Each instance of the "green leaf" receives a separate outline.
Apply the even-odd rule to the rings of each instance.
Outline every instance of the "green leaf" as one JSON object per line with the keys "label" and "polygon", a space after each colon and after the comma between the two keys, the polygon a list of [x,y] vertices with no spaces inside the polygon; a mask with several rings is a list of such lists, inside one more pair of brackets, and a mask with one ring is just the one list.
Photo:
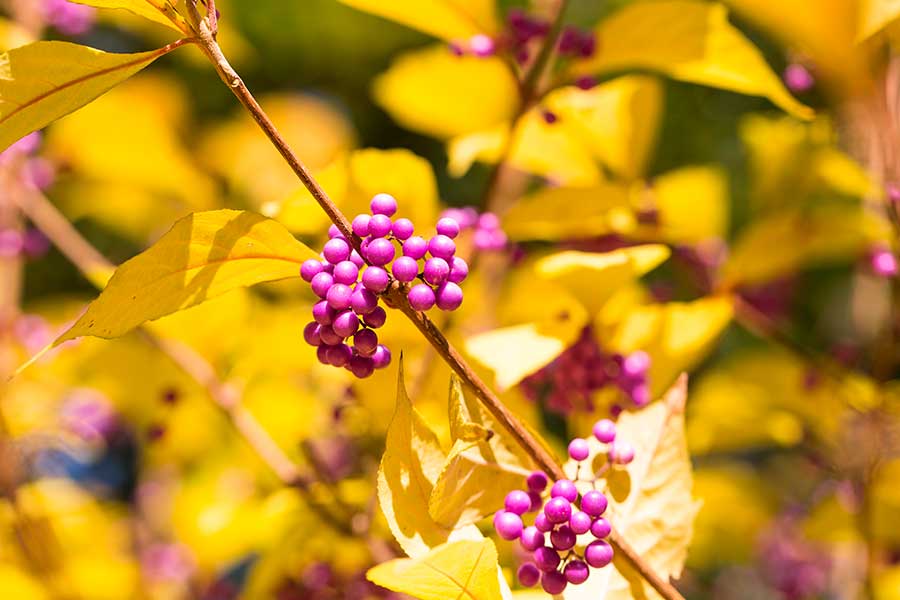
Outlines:
{"label": "green leaf", "polygon": [[263,282],[299,276],[299,266],[305,260],[318,256],[292,236],[281,224],[253,213],[231,210],[219,210],[193,214],[180,220],[154,245],[118,268],[101,294],[74,325],[57,340],[56,344],[82,336],[114,338],[124,334],[143,323],[198,304],[234,289]]}
{"label": "green leaf", "polygon": [[190,31],[187,23],[183,16],[177,12],[172,3],[165,0],[72,0],[73,2],[100,8],[125,9],[137,15],[185,34]]}
{"label": "green leaf", "polygon": [[399,23],[448,41],[461,41],[479,33],[496,33],[498,26],[494,0],[338,0],[345,4]]}
{"label": "green leaf", "polygon": [[112,54],[77,44],[41,41],[8,51],[0,56],[0,150],[5,149],[19,139],[86,105],[110,89],[143,69],[155,60],[185,43],[177,42],[156,50],[135,54]]}
{"label": "green leaf", "polygon": [[367,578],[379,586],[424,600],[496,600],[502,597],[498,577],[497,550],[490,538],[478,541],[457,541],[441,545],[419,558],[395,559],[374,567],[367,572]]}
{"label": "green leaf", "polygon": [[[687,391],[685,376],[661,400],[638,412],[625,412],[620,416],[617,426],[617,440],[627,441],[635,447],[635,460],[624,469],[617,467],[606,477],[606,494],[610,502],[607,516],[622,536],[649,565],[663,578],[678,577],[683,567],[693,530],[693,522],[700,504],[692,499],[692,470],[685,437],[684,409]],[[647,583],[620,558],[615,558],[613,569],[604,569],[592,574],[586,583],[579,586],[569,586],[563,595],[566,600],[631,600],[635,598],[655,599],[659,597]],[[591,437],[592,456],[596,456],[605,447]],[[565,467],[568,474],[574,477],[577,464],[570,460]]]}
{"label": "green leaf", "polygon": [[688,0],[662,0],[631,3],[599,24],[595,32],[603,48],[592,58],[575,66],[578,73],[604,73],[635,69],[647,69],[663,73],[675,79],[724,89],[748,95],[764,96],[789,113],[802,118],[811,118],[814,112],[793,98],[766,62],[761,53],[741,32],[729,23],[726,8],[720,4]]}

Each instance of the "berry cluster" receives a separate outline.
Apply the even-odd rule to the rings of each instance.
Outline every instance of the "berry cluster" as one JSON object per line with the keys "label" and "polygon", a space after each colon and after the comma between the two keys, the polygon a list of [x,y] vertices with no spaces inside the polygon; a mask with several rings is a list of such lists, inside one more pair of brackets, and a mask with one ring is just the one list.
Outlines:
{"label": "berry cluster", "polygon": [[22,161],[20,174],[26,181],[41,190],[47,190],[53,183],[56,176],[56,170],[54,166],[49,160],[36,155],[42,143],[42,137],[40,132],[33,132],[16,141],[0,154],[0,165],[7,165]]}
{"label": "berry cluster", "polygon": [[[379,294],[385,292],[394,280],[404,285],[410,305],[417,311],[426,311],[436,306],[441,310],[454,311],[463,303],[463,292],[459,285],[468,275],[468,263],[457,255],[454,239],[460,232],[460,226],[455,220],[445,217],[438,220],[435,235],[429,239],[414,235],[414,224],[407,218],[391,219],[397,210],[397,199],[387,194],[378,194],[370,201],[371,214],[360,214],[353,219],[352,232],[361,239],[360,253],[353,249],[349,240],[333,225],[329,230],[329,240],[324,246],[321,260],[308,260],[301,266],[301,276],[321,299],[313,308],[313,320],[304,329],[304,340],[318,348],[318,358],[322,363],[347,368],[361,379],[390,364],[391,352],[379,342],[375,330],[386,322],[386,312],[379,304]],[[344,342],[351,336],[353,340],[352,347]]]}
{"label": "berry cluster", "polygon": [[558,51],[561,56],[572,57],[589,58],[593,56],[596,51],[596,37],[592,31],[585,31],[573,26],[567,26],[562,31],[558,43]]}
{"label": "berry cluster", "polygon": [[503,250],[507,246],[508,238],[501,228],[500,220],[494,213],[486,212],[480,214],[476,208],[467,205],[467,207],[446,209],[442,214],[441,218],[448,218],[457,222],[461,231],[473,229],[473,245],[479,251],[492,251]]}
{"label": "berry cluster", "polygon": [[[570,584],[577,585],[587,581],[591,568],[603,568],[613,560],[613,549],[605,539],[611,532],[611,524],[602,516],[606,511],[609,501],[601,491],[593,488],[581,494],[575,482],[565,479],[555,481],[550,488],[549,498],[545,500],[542,495],[550,482],[544,472],[533,472],[526,480],[528,491],[514,490],[505,497],[504,508],[496,513],[493,520],[494,528],[500,537],[508,541],[518,540],[522,548],[531,553],[531,560],[521,565],[517,574],[519,583],[530,588],[540,582],[546,593],[559,594]],[[609,465],[625,465],[634,458],[634,449],[629,444],[615,441],[616,429],[613,421],[601,420],[596,423],[593,430],[596,439],[606,445]],[[576,437],[569,445],[569,456],[579,463],[588,459],[590,452],[587,440]],[[522,516],[529,513],[536,513],[532,526],[525,526]],[[578,479],[578,483],[589,483],[596,489],[597,476],[587,479]],[[579,536],[591,535],[579,541]],[[579,464],[578,474],[584,465]]]}
{"label": "berry cluster", "polygon": [[32,259],[38,258],[46,254],[49,249],[50,245],[49,241],[41,231],[35,228],[29,228],[24,231],[20,231],[16,229],[6,229],[0,230],[0,257],[7,258],[20,256]]}
{"label": "berry cluster", "polygon": [[523,380],[521,384],[524,394],[533,400],[543,400],[549,409],[565,415],[576,407],[593,410],[592,395],[597,391],[608,386],[616,386],[636,407],[646,406],[651,401],[648,375],[651,359],[647,353],[639,350],[626,355],[604,353],[596,342],[589,326],[582,333],[579,339],[552,362]]}
{"label": "berry cluster", "polygon": [[90,30],[95,20],[95,9],[91,7],[73,3],[66,0],[44,0],[44,18],[48,25],[52,26],[61,33],[71,36],[82,35]]}

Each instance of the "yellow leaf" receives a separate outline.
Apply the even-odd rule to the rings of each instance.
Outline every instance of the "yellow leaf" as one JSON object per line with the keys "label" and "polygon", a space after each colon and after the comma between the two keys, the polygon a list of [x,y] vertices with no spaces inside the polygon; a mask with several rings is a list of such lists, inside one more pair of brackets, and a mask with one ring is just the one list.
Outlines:
{"label": "yellow leaf", "polygon": [[143,323],[197,304],[236,288],[267,281],[299,276],[299,266],[304,260],[317,257],[314,253],[294,238],[280,224],[252,213],[229,210],[220,210],[195,214],[178,221],[167,234],[149,249],[120,266],[101,295],[90,305],[85,313],[56,343],[86,335],[105,338],[118,337]]}
{"label": "yellow leaf", "polygon": [[457,541],[441,545],[419,558],[395,559],[374,567],[367,572],[367,578],[374,583],[391,590],[412,596],[421,600],[446,600],[452,598],[471,600],[498,600],[501,596],[498,575],[497,552],[493,542],[489,538],[479,541]]}
{"label": "yellow leaf", "polygon": [[135,54],[112,54],[77,44],[41,41],[10,50],[0,56],[0,149],[5,149],[14,142],[89,103],[110,89],[146,67],[157,59],[183,44],[177,42],[153,51]]}
{"label": "yellow leaf", "polygon": [[510,124],[505,122],[487,130],[464,134],[454,137],[447,142],[448,168],[449,174],[454,177],[462,177],[476,161],[481,161],[489,164],[493,164],[499,161],[505,152],[509,135]]}
{"label": "yellow leaf", "polygon": [[669,243],[684,243],[691,244],[712,239],[724,239],[727,233],[729,212],[728,189],[725,173],[718,167],[688,167],[666,173],[654,180],[648,194],[651,199],[651,206],[657,214],[657,225],[645,227],[646,231]]}
{"label": "yellow leaf", "polygon": [[670,251],[666,246],[650,244],[623,248],[611,252],[597,253],[574,251],[564,251],[543,258],[536,264],[536,271],[540,276],[561,286],[581,301],[590,313],[596,313],[616,291],[657,267],[669,257]]}
{"label": "yellow leaf", "polygon": [[455,539],[481,537],[475,526],[454,532],[453,528],[440,525],[433,520],[428,511],[428,502],[445,462],[445,457],[436,435],[413,407],[405,388],[402,358],[398,377],[397,400],[396,409],[387,433],[385,449],[378,472],[377,487],[379,502],[392,533],[405,552],[412,557],[422,557],[428,550],[449,540],[453,534]]}
{"label": "yellow leaf", "polygon": [[[635,460],[624,469],[614,469],[607,479],[607,496],[609,500],[609,519],[640,556],[664,579],[679,577],[685,562],[693,531],[693,523],[700,504],[692,499],[692,469],[686,443],[683,414],[687,391],[685,376],[668,392],[663,400],[637,412],[625,412],[620,416],[617,426],[617,440],[629,441],[635,448]],[[617,557],[613,567],[595,573],[582,585],[568,587],[562,596],[567,600],[584,600],[600,598],[607,600],[631,600],[635,598],[658,598],[658,594],[624,561]],[[572,460],[565,466],[569,475],[574,477],[576,464]],[[592,455],[601,450],[599,443],[591,439]]]}
{"label": "yellow leaf", "polygon": [[495,0],[393,0],[386,2],[379,0],[338,0],[343,3],[356,8],[402,24],[448,41],[465,40],[476,34],[497,32],[498,27],[495,8]]}
{"label": "yellow leaf", "polygon": [[862,40],[874,35],[888,26],[900,17],[900,1],[896,0],[862,0],[860,3],[860,18],[859,29],[857,39]]}
{"label": "yellow leaf", "polygon": [[24,571],[11,564],[0,565],[0,596],[7,598],[21,598],[31,600],[45,600],[50,598],[48,591],[42,586],[41,582]]}
{"label": "yellow leaf", "polygon": [[457,57],[444,46],[433,46],[403,54],[375,81],[373,91],[376,102],[404,127],[443,139],[485,130],[510,120],[516,111],[518,100],[518,84],[506,64],[499,58]]}
{"label": "yellow leaf", "polygon": [[603,49],[594,57],[575,66],[578,73],[613,72],[628,69],[648,69],[660,72],[679,80],[711,86],[749,95],[764,96],[791,114],[804,118],[812,118],[813,112],[790,95],[765,61],[760,51],[737,29],[729,23],[725,7],[719,4],[688,0],[661,0],[632,3],[601,22],[595,31]]}
{"label": "yellow leaf", "polygon": [[164,25],[186,35],[191,31],[184,17],[176,11],[171,2],[167,0],[71,0],[77,3],[101,8],[124,9],[134,14],[159,24]]}
{"label": "yellow leaf", "polygon": [[629,186],[617,183],[603,182],[587,188],[545,187],[521,199],[509,209],[503,218],[503,229],[512,240],[541,240],[552,241],[595,237],[613,233],[629,234],[635,229],[636,222],[630,200]]}

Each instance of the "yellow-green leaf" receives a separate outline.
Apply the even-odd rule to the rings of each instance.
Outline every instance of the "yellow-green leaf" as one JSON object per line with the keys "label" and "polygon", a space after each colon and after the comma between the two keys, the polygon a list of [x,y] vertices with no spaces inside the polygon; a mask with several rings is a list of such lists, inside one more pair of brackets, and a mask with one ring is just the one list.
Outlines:
{"label": "yellow-green leaf", "polygon": [[484,58],[455,56],[443,45],[428,47],[401,55],[388,70],[376,79],[373,91],[376,102],[404,127],[444,139],[488,129],[511,119],[517,107],[518,95],[516,79],[502,60],[496,57]]}
{"label": "yellow-green leaf", "polygon": [[465,40],[478,33],[495,33],[498,27],[494,0],[391,0],[386,2],[381,0],[338,0],[343,3],[449,41],[458,41]]}
{"label": "yellow-green leaf", "polygon": [[135,54],[113,54],[71,43],[40,41],[0,54],[0,151],[19,139],[80,108],[182,44],[177,42],[153,51]]}
{"label": "yellow-green leaf", "polygon": [[415,597],[421,600],[445,600],[450,599],[481,600],[498,600],[501,596],[498,574],[497,552],[493,542],[489,538],[478,541],[458,541],[440,545],[419,558],[395,559],[374,567],[367,572],[367,578],[374,583],[388,589]]}
{"label": "yellow-green leaf", "polygon": [[90,305],[85,313],[56,343],[82,336],[112,338],[120,336],[143,323],[200,303],[234,289],[263,282],[299,276],[299,266],[305,260],[316,257],[315,253],[298,241],[281,224],[253,213],[230,210],[220,210],[193,214],[178,221],[156,244],[119,267],[100,296]]}
{"label": "yellow-green leaf", "polygon": [[761,53],[741,32],[729,23],[726,8],[720,4],[689,0],[662,0],[631,3],[600,23],[595,30],[603,48],[595,57],[576,66],[579,73],[613,72],[630,69],[647,69],[660,72],[679,80],[711,86],[749,95],[764,96],[791,114],[810,119],[812,111],[792,97],[766,62]]}
{"label": "yellow-green leaf", "polygon": [[71,0],[77,3],[101,8],[124,9],[146,19],[171,28],[181,33],[186,33],[190,31],[187,23],[183,16],[177,12],[172,3],[166,0]]}
{"label": "yellow-green leaf", "polygon": [[647,195],[650,201],[649,207],[657,214],[656,224],[639,229],[655,239],[671,243],[684,243],[691,244],[712,239],[724,239],[727,233],[729,215],[728,188],[725,174],[721,168],[700,166],[683,168],[666,173],[655,179]]}
{"label": "yellow-green leaf", "polygon": [[[622,536],[655,571],[665,579],[679,576],[683,567],[692,535],[694,518],[700,505],[692,499],[692,469],[685,438],[684,409],[687,391],[685,376],[661,400],[638,412],[625,412],[620,416],[617,427],[617,440],[627,441],[635,447],[635,459],[625,470],[614,469],[606,480],[606,493],[610,501],[609,518]],[[615,569],[604,569],[592,575],[585,584],[569,587],[562,596],[567,600],[627,600],[659,597],[624,560],[617,558],[614,562]],[[567,473],[574,476],[576,464],[570,461],[566,466]],[[591,440],[593,456],[601,450],[599,442]]]}

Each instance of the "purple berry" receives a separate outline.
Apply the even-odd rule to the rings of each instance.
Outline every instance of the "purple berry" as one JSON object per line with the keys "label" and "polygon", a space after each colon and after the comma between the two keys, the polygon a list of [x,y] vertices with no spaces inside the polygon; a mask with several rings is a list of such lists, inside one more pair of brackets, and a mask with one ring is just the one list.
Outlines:
{"label": "purple berry", "polygon": [[417,311],[426,311],[430,309],[434,306],[436,300],[434,292],[431,287],[425,284],[417,284],[410,289],[408,293],[408,299],[413,309]]}
{"label": "purple berry", "polygon": [[581,511],[575,511],[569,519],[569,526],[574,533],[578,535],[584,534],[590,530],[592,523],[591,517],[588,513]]}
{"label": "purple berry", "polygon": [[347,365],[353,357],[352,349],[344,343],[328,347],[326,354],[330,364],[337,367],[342,367]]}
{"label": "purple berry", "polygon": [[593,517],[598,517],[604,513],[608,506],[608,501],[606,497],[602,492],[595,490],[591,490],[584,494],[581,501],[581,507],[584,512]]}
{"label": "purple berry", "polygon": [[354,348],[361,356],[372,356],[376,351],[378,347],[378,337],[376,333],[370,329],[363,329],[357,332],[354,337]]}
{"label": "purple berry", "polygon": [[300,273],[305,282],[311,282],[314,277],[323,270],[323,266],[320,261],[313,259],[308,259],[302,263]]}
{"label": "purple berry", "polygon": [[469,39],[468,45],[473,55],[482,58],[488,57],[494,54],[496,47],[494,40],[490,37],[484,34],[476,34]]}
{"label": "purple berry", "polygon": [[345,338],[352,336],[359,328],[359,318],[350,310],[346,310],[335,317],[332,327],[337,335],[339,335]]}
{"label": "purple berry", "polygon": [[436,258],[441,258],[447,261],[451,260],[456,250],[456,246],[452,239],[444,235],[438,234],[431,238],[431,239],[428,243],[428,250],[431,255]]}
{"label": "purple berry", "polygon": [[371,376],[375,369],[374,362],[372,358],[357,355],[352,357],[349,361],[348,366],[350,370],[357,378],[362,379]]}
{"label": "purple berry", "polygon": [[379,345],[372,357],[374,366],[377,369],[382,369],[387,367],[391,361],[391,354],[389,349],[383,345]]}
{"label": "purple berry", "polygon": [[412,236],[403,243],[402,248],[403,255],[418,260],[424,257],[428,249],[428,242],[423,238],[419,236]]}
{"label": "purple berry", "polygon": [[500,221],[496,214],[489,212],[485,212],[479,216],[477,225],[479,229],[490,230],[495,230],[500,228]]}
{"label": "purple berry", "polygon": [[469,271],[468,263],[460,257],[454,256],[451,262],[451,267],[448,279],[451,282],[458,284],[465,280]]}
{"label": "purple berry", "polygon": [[635,455],[635,450],[633,446],[626,442],[619,441],[612,443],[609,447],[608,452],[609,460],[615,464],[624,465],[631,463]]}
{"label": "purple berry", "polygon": [[900,270],[897,259],[887,248],[881,247],[872,251],[870,255],[870,261],[873,272],[879,277],[888,278],[896,276]]}
{"label": "purple berry", "polygon": [[549,500],[544,507],[544,513],[550,522],[556,524],[562,523],[568,521],[571,516],[572,511],[570,502],[564,498],[556,497]]}
{"label": "purple berry", "polygon": [[375,329],[379,328],[384,325],[386,318],[386,312],[381,306],[377,307],[371,312],[363,316],[363,322],[369,327]]}
{"label": "purple berry", "polygon": [[340,284],[351,285],[357,282],[359,274],[359,268],[349,260],[342,261],[335,265],[334,269],[332,274],[335,282]]}
{"label": "purple berry", "polygon": [[318,346],[316,354],[318,361],[322,364],[326,365],[330,365],[329,358],[328,360],[327,352],[330,346],[329,346],[324,343]]}
{"label": "purple berry", "polygon": [[505,509],[508,511],[518,515],[522,515],[529,511],[531,504],[531,500],[526,492],[519,490],[513,490],[506,495],[505,502]]}
{"label": "purple berry", "polygon": [[543,500],[539,492],[531,491],[527,491],[531,502],[529,512],[535,512],[541,509],[543,505]]}
{"label": "purple berry", "polygon": [[343,338],[336,333],[330,325],[320,326],[319,333],[322,343],[329,346],[333,346],[339,344],[343,341]]}
{"label": "purple berry", "polygon": [[377,296],[363,286],[357,286],[351,297],[351,308],[359,315],[365,315],[371,313],[378,305],[378,300]]}
{"label": "purple berry", "polygon": [[645,383],[641,383],[634,386],[630,391],[629,395],[633,403],[638,407],[643,407],[650,403],[651,395],[649,386]]}
{"label": "purple berry", "polygon": [[548,483],[548,478],[546,474],[541,471],[535,471],[527,476],[526,483],[530,491],[542,492],[546,487]]}
{"label": "purple berry", "polygon": [[323,271],[314,276],[310,284],[314,293],[321,298],[325,298],[330,289],[334,283],[332,275]]}
{"label": "purple berry", "polygon": [[454,239],[460,232],[460,226],[458,222],[452,218],[444,217],[439,219],[436,225],[436,229],[437,233]]}
{"label": "purple berry", "polygon": [[519,568],[517,572],[517,578],[520,584],[525,587],[534,587],[540,580],[541,573],[535,565],[531,563],[524,563]]}
{"label": "purple berry", "polygon": [[523,529],[523,524],[520,516],[514,513],[501,510],[494,516],[494,527],[500,537],[509,541],[517,539],[521,536]]}
{"label": "purple berry", "polygon": [[544,512],[540,512],[535,516],[534,525],[539,531],[544,533],[548,532],[552,530],[554,525],[549,520]]}
{"label": "purple berry", "polygon": [[562,498],[570,502],[574,502],[578,496],[578,491],[575,485],[572,481],[563,479],[555,482],[551,489],[551,498]]}
{"label": "purple berry", "polygon": [[386,270],[380,267],[374,266],[370,266],[363,271],[362,282],[365,287],[372,292],[377,293],[383,292],[387,288],[390,283],[390,278]]}
{"label": "purple berry", "polygon": [[441,310],[448,311],[453,311],[460,307],[463,301],[463,293],[460,287],[455,283],[448,281],[439,286],[436,293],[436,304]]}
{"label": "purple berry", "polygon": [[650,366],[651,358],[646,352],[639,350],[628,355],[624,360],[622,366],[622,373],[625,377],[632,378],[641,378],[645,376],[647,371]]}
{"label": "purple berry", "polygon": [[591,543],[585,548],[584,557],[586,561],[591,567],[598,568],[604,567],[612,561],[613,555],[613,549],[606,541],[598,540]]}
{"label": "purple berry", "polygon": [[321,300],[314,305],[312,311],[313,317],[316,322],[322,325],[331,325],[337,313],[337,311],[330,306],[326,300]]}
{"label": "purple berry", "polygon": [[590,572],[588,565],[584,562],[580,560],[571,560],[565,567],[563,573],[567,581],[572,584],[577,585],[583,583],[588,579]]}
{"label": "purple berry", "polygon": [[609,536],[611,532],[611,526],[608,520],[602,517],[598,517],[592,524],[590,530],[593,536],[599,539],[605,538]]}
{"label": "purple berry", "polygon": [[576,535],[572,529],[567,525],[563,525],[550,533],[550,539],[554,548],[561,551],[569,550],[576,544]]}
{"label": "purple berry", "polygon": [[384,215],[389,217],[395,214],[398,206],[397,201],[393,196],[385,193],[380,193],[374,196],[370,204],[370,208],[373,215]]}
{"label": "purple berry", "polygon": [[393,235],[399,240],[406,240],[414,233],[414,224],[408,219],[404,218],[400,218],[393,223],[392,230]]}
{"label": "purple berry", "polygon": [[352,230],[354,234],[361,238],[363,238],[369,235],[369,227],[370,215],[366,214],[359,214],[352,220]]}
{"label": "purple berry", "polygon": [[614,441],[616,436],[616,427],[614,422],[608,419],[604,419],[597,421],[593,427],[593,434],[597,440],[603,443],[610,443]]}
{"label": "purple berry", "polygon": [[568,450],[569,455],[573,460],[582,461],[588,458],[590,450],[588,443],[585,439],[579,438],[575,438],[569,443]]}
{"label": "purple berry", "polygon": [[330,239],[339,238],[345,239],[339,228],[335,224],[331,224],[328,229],[328,235]]}
{"label": "purple berry", "polygon": [[413,258],[405,256],[398,257],[392,265],[392,271],[394,278],[401,282],[406,283],[413,281],[417,277],[419,270],[418,262]]}
{"label": "purple berry", "polygon": [[450,273],[450,268],[448,263],[444,259],[438,258],[429,258],[425,263],[423,272],[423,276],[426,282],[433,285],[438,285],[444,282]]}
{"label": "purple berry", "polygon": [[356,250],[352,250],[349,260],[360,269],[365,265],[365,262],[360,254]]}
{"label": "purple berry", "polygon": [[537,568],[544,572],[553,571],[558,567],[560,560],[559,554],[551,548],[546,546],[542,546],[534,551],[533,554],[534,561]]}
{"label": "purple berry", "polygon": [[326,298],[330,306],[337,310],[344,310],[350,308],[350,303],[353,291],[348,285],[336,283],[331,286],[326,295]]}
{"label": "purple berry", "polygon": [[344,239],[338,238],[334,238],[325,243],[323,250],[323,255],[328,262],[334,265],[338,263],[349,259],[351,249],[349,244]]}
{"label": "purple berry", "polygon": [[522,547],[526,550],[533,551],[543,546],[545,539],[544,533],[539,530],[536,526],[530,526],[523,529],[520,540]]}
{"label": "purple berry", "polygon": [[806,67],[801,64],[795,63],[791,63],[785,69],[783,75],[783,80],[788,88],[795,93],[805,93],[814,87],[815,83],[815,79]]}
{"label": "purple berry", "polygon": [[556,570],[542,573],[541,582],[543,590],[549,594],[554,595],[561,594],[566,588],[568,583],[565,576]]}
{"label": "purple berry", "polygon": [[369,223],[369,235],[373,238],[378,238],[385,237],[390,234],[393,226],[391,219],[387,216],[380,214],[376,214],[371,217]]}
{"label": "purple berry", "polygon": [[310,346],[319,346],[321,343],[319,332],[320,325],[314,321],[306,325],[303,332],[304,339]]}
{"label": "purple berry", "polygon": [[393,243],[389,240],[385,238],[375,238],[368,244],[365,255],[369,263],[378,266],[382,266],[391,262],[395,256],[395,249]]}

